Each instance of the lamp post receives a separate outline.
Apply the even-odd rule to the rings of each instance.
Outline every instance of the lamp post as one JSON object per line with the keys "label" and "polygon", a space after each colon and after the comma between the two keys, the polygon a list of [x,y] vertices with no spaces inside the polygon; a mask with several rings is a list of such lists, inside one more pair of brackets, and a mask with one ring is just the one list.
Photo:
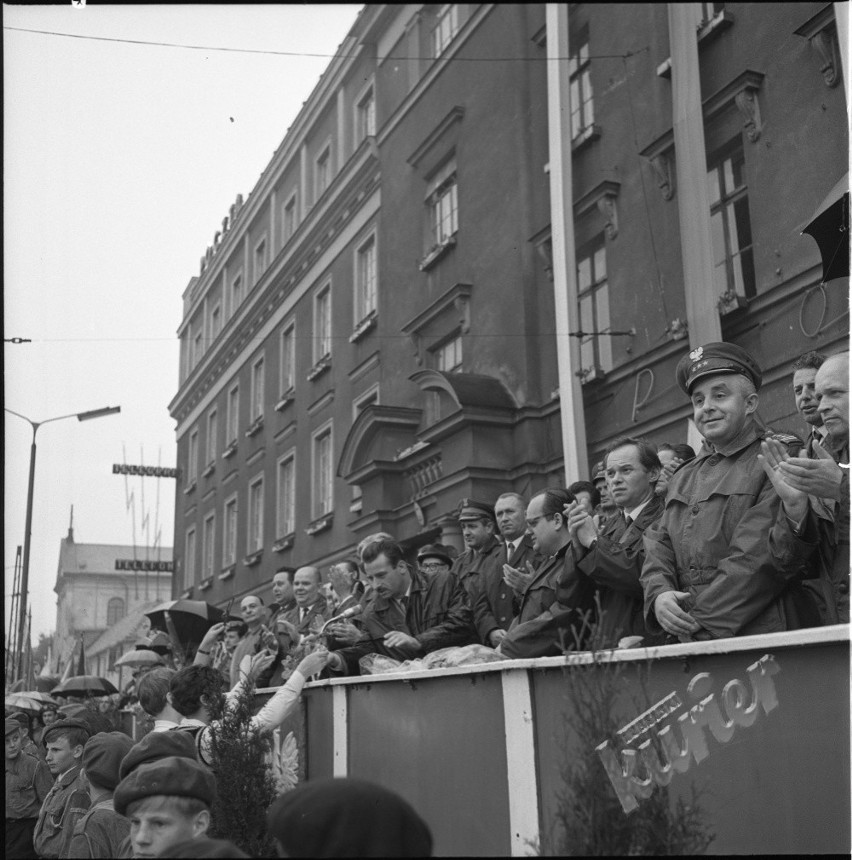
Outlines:
{"label": "lamp post", "polygon": [[31,532],[36,454],[36,433],[40,426],[47,423],[76,417],[80,422],[102,417],[120,412],[120,406],[102,408],[79,413],[68,414],[35,422],[25,416],[4,407],[5,411],[23,419],[29,423],[32,428],[32,439],[30,457],[24,545],[20,587],[20,608],[17,647],[22,651],[24,646],[28,595],[28,580],[31,538]]}

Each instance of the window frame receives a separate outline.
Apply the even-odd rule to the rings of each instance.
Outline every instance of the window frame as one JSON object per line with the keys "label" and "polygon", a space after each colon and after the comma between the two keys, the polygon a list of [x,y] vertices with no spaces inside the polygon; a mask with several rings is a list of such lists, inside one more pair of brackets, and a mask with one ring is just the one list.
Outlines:
{"label": "window frame", "polygon": [[268,267],[269,263],[269,250],[266,232],[265,232],[255,245],[252,258],[253,266],[253,286],[258,283]]}
{"label": "window frame", "polygon": [[[248,482],[247,491],[247,515],[246,554],[250,556],[262,550],[264,545],[264,530],[265,526],[264,519],[264,473],[260,472]],[[255,498],[255,490],[258,486],[260,489],[259,494]]]}
{"label": "window frame", "polygon": [[226,447],[236,442],[239,437],[239,417],[240,385],[238,381],[228,388],[226,406]]}
{"label": "window frame", "polygon": [[332,176],[332,142],[329,137],[320,149],[318,154],[314,161],[314,202],[316,203],[331,184]]}
{"label": "window frame", "polygon": [[354,102],[354,145],[355,149],[365,140],[376,135],[376,105],[375,76],[371,76],[369,80],[356,96]]}
{"label": "window frame", "polygon": [[296,319],[295,315],[287,320],[281,330],[279,344],[280,351],[279,358],[279,393],[282,397],[295,389],[296,381]]}
{"label": "window frame", "polygon": [[230,308],[230,318],[235,315],[244,298],[243,283],[243,273],[241,268],[230,280],[229,294]]}
{"label": "window frame", "polygon": [[595,128],[594,91],[591,78],[590,42],[588,25],[584,25],[571,34],[568,67],[568,74],[571,104],[572,108],[569,120],[571,138],[572,142],[580,141],[591,135]]}
{"label": "window frame", "polygon": [[[111,628],[121,620],[126,614],[126,605],[124,599],[118,596],[109,597],[107,604],[106,627]],[[113,610],[114,607],[120,605],[120,611],[117,615]]]}
{"label": "window frame", "polygon": [[[331,280],[327,280],[315,291],[313,299],[313,359],[315,364],[332,356],[332,284]],[[320,320],[320,302],[325,300],[327,311],[324,319]],[[321,322],[328,331],[319,331]],[[327,343],[327,349],[322,349],[323,343]]]}
{"label": "window frame", "polygon": [[[459,187],[457,162],[454,153],[434,173],[428,182],[425,200],[428,211],[428,233],[432,248],[439,248],[453,241],[459,230],[459,203],[458,199]],[[445,213],[444,204],[449,197],[449,208]],[[450,229],[446,229],[448,221]]]}
{"label": "window frame", "polygon": [[225,569],[236,564],[238,540],[238,528],[239,512],[238,493],[235,492],[225,500],[223,505],[222,568]]}
{"label": "window frame", "polygon": [[203,522],[201,579],[206,579],[211,578],[215,569],[216,525],[216,514],[214,510],[206,515]]}
{"label": "window frame", "polygon": [[[378,293],[378,250],[377,231],[375,227],[356,245],[354,259],[354,281],[355,285],[354,308],[354,325],[356,326],[372,314],[377,313]],[[362,269],[362,262],[365,258],[365,249],[369,249],[372,259],[372,271],[371,282],[368,288]]]}
{"label": "window frame", "polygon": [[[577,306],[578,318],[581,330],[585,329],[583,306],[584,300],[588,299],[591,312],[591,331],[596,333],[580,339],[580,350],[581,378],[583,385],[612,371],[614,367],[614,360],[611,339],[604,333],[612,330],[612,322],[605,237],[602,232],[584,246],[576,255],[577,271]],[[585,261],[589,261],[589,285],[581,287],[581,266]],[[584,362],[584,351],[590,343],[592,352],[592,364],[587,368]],[[602,327],[600,321],[602,304],[601,297],[605,298],[607,324]],[[604,273],[602,278],[598,270],[598,254],[602,254]]]}
{"label": "window frame", "polygon": [[298,188],[295,188],[282,204],[282,244],[286,244],[295,233],[299,225],[298,196]]}
{"label": "window frame", "polygon": [[459,13],[458,4],[441,4],[435,16],[435,22],[430,35],[430,46],[433,59],[437,59],[444,54],[459,31]]}
{"label": "window frame", "polygon": [[200,450],[199,441],[199,431],[197,423],[190,431],[188,436],[187,457],[187,485],[190,486],[197,482],[199,471],[199,462],[198,464]]}
{"label": "window frame", "polygon": [[[329,419],[311,434],[311,506],[312,520],[317,520],[334,512],[334,443],[333,420]],[[321,461],[321,453],[319,449],[319,443],[326,439],[328,440],[328,470],[327,475],[320,475]],[[323,496],[326,489],[328,498],[324,500]],[[323,487],[321,484],[327,477],[327,482]]]}
{"label": "window frame", "polygon": [[195,562],[197,553],[196,534],[196,527],[193,525],[186,529],[185,533],[184,552],[184,562],[183,581],[184,589],[189,589],[195,584],[196,578]]}
{"label": "window frame", "polygon": [[[296,448],[292,447],[278,458],[276,465],[276,539],[280,540],[295,532],[296,520]],[[289,496],[283,503],[282,469],[289,466],[291,470]],[[285,521],[283,508],[289,507],[288,516]]]}
{"label": "window frame", "polygon": [[218,454],[218,410],[215,405],[208,413],[207,420],[206,455],[206,465],[214,464]]}
{"label": "window frame", "polygon": [[250,395],[250,425],[262,419],[264,415],[265,395],[265,354],[261,353],[251,362]]}

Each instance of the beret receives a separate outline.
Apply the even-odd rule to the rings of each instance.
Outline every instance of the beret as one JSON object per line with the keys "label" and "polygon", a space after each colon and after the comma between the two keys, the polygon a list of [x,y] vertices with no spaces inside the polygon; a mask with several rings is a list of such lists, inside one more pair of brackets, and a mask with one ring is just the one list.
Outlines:
{"label": "beret", "polygon": [[59,719],[50,726],[44,729],[41,740],[42,744],[46,745],[51,735],[57,731],[63,729],[81,729],[88,735],[92,734],[89,724],[81,719],[75,718],[64,718]]}
{"label": "beret", "polygon": [[179,757],[197,760],[197,754],[193,735],[180,729],[161,732],[150,732],[146,735],[127,752],[120,765],[119,774],[120,779],[124,779],[134,769],[144,763],[148,763],[167,757]]}
{"label": "beret", "polygon": [[741,347],[733,343],[721,342],[714,342],[697,347],[681,358],[676,369],[676,378],[678,386],[688,395],[695,381],[705,376],[723,373],[733,373],[745,376],[753,382],[755,389],[759,390],[762,382],[762,371],[753,356]]}
{"label": "beret", "polygon": [[115,788],[120,780],[119,769],[122,760],[127,754],[134,744],[133,740],[125,733],[112,731],[98,733],[89,738],[83,750],[82,763],[88,777],[100,786],[111,790]]}
{"label": "beret", "polygon": [[114,730],[114,725],[110,719],[98,711],[94,711],[83,704],[77,703],[60,706],[58,713],[65,719],[71,718],[84,723],[90,735]]}
{"label": "beret", "polygon": [[19,723],[20,726],[29,727],[30,723],[30,719],[28,715],[22,711],[18,711],[11,714],[10,719],[14,720]]}
{"label": "beret", "polygon": [[493,506],[489,505],[488,503],[468,498],[465,498],[460,501],[458,519],[459,521],[474,520],[485,518],[495,521],[495,514]]}
{"label": "beret", "polygon": [[212,771],[201,763],[181,756],[170,756],[138,765],[133,771],[123,778],[116,788],[113,800],[115,811],[122,815],[126,814],[127,807],[136,800],[156,795],[174,796],[195,798],[210,806],[216,798],[216,780]]}
{"label": "beret", "polygon": [[7,717],[5,720],[6,727],[5,730],[5,735],[9,735],[11,733],[20,729],[20,724],[15,720]]}
{"label": "beret", "polygon": [[287,856],[316,857],[416,857],[431,856],[432,837],[428,826],[408,802],[394,792],[364,780],[353,778],[331,778],[307,782],[280,796],[270,806],[267,816],[268,832],[279,841]]}
{"label": "beret", "polygon": [[439,559],[451,567],[453,562],[443,545],[435,544],[426,544],[418,550],[417,559],[419,561],[425,558],[435,558]]}

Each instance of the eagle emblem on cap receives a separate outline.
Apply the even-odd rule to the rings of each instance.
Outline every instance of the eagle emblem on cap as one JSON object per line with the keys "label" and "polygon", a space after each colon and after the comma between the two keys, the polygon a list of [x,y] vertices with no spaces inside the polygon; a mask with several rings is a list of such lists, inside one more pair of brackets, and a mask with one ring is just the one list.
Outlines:
{"label": "eagle emblem on cap", "polygon": [[697,361],[702,358],[703,354],[703,347],[699,347],[689,353],[689,357],[692,362]]}

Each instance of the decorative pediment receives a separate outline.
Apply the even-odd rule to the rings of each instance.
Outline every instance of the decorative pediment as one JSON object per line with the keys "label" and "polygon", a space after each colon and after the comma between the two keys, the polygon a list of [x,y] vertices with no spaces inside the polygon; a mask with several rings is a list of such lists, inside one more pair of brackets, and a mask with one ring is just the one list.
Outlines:
{"label": "decorative pediment", "polygon": [[494,377],[484,375],[430,370],[423,370],[413,374],[408,378],[416,383],[423,391],[437,391],[447,393],[459,409],[515,409],[517,405],[511,395],[501,382]]}
{"label": "decorative pediment", "polygon": [[416,443],[415,434],[420,423],[422,413],[420,409],[373,404],[365,408],[354,421],[344,441],[338,465],[337,475],[346,478],[367,464],[382,462],[392,463],[398,452]]}
{"label": "decorative pediment", "polygon": [[840,51],[833,4],[829,3],[796,30],[795,34],[807,39],[819,58],[819,66],[825,85],[833,89],[839,82],[841,77]]}

